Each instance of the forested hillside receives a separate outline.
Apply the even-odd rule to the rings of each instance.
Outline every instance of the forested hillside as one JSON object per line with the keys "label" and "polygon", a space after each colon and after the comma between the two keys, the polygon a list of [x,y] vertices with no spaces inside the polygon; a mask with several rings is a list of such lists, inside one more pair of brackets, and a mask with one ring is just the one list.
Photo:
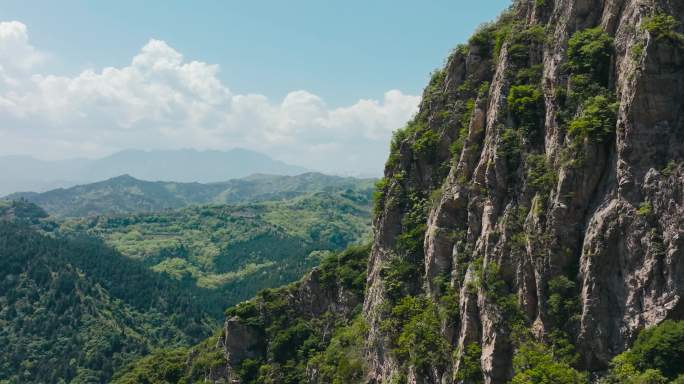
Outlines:
{"label": "forested hillside", "polygon": [[[204,205],[152,213],[109,215],[57,220],[28,200],[0,201],[0,270],[2,274],[0,321],[3,325],[0,335],[0,381],[56,383],[64,380],[75,383],[107,382],[114,371],[135,358],[161,348],[176,347],[183,351],[215,330],[226,308],[252,296],[260,289],[279,286],[296,280],[333,251],[368,238],[370,221],[370,189],[338,188],[325,183],[316,185],[317,175],[310,185],[281,183],[277,191],[252,186],[239,196],[269,196],[275,199],[230,205]],[[301,193],[301,188],[321,191]],[[194,359],[201,366],[208,362]]]}
{"label": "forested hillside", "polygon": [[298,282],[280,288],[261,291],[255,298],[231,308],[226,312],[228,317],[222,332],[191,348],[169,348],[160,350],[120,370],[115,376],[114,383],[123,384],[146,383],[197,383],[201,382],[228,383],[232,380],[247,383],[295,383],[313,382],[343,384],[361,382],[366,364],[363,357],[364,334],[367,330],[361,312],[366,275],[366,264],[370,249],[368,245],[353,247],[325,258],[320,265]]}
{"label": "forested hillside", "polygon": [[148,270],[138,263],[128,259],[96,240],[85,238],[49,238],[23,223],[0,220],[0,381],[7,380],[11,383],[105,383],[113,372],[131,359],[147,353],[160,346],[185,345],[206,337],[217,325],[215,317],[209,316],[202,306],[203,293],[192,286],[184,285]]}
{"label": "forested hillside", "polygon": [[103,216],[67,220],[60,223],[59,232],[71,234],[83,233],[100,238],[126,256],[139,261],[153,271],[164,274],[179,281],[216,291],[211,297],[216,300],[210,309],[214,312],[252,296],[260,289],[279,286],[296,280],[312,267],[330,250],[339,250],[370,236],[370,194],[344,190],[330,193],[324,192],[303,195],[291,199],[232,205],[199,206],[155,213]]}
{"label": "forested hillside", "polygon": [[[25,199],[0,202],[0,269],[2,276],[0,320],[3,326],[0,332],[0,379],[12,382],[79,383],[108,382],[113,372],[133,359],[162,347],[186,348],[209,335],[216,328],[225,308],[252,296],[260,289],[279,286],[296,280],[329,253],[369,237],[371,182],[312,174],[295,177],[257,176],[216,185],[144,182],[126,176],[95,184],[28,197],[42,202],[60,216],[87,215],[102,211],[135,212],[62,219],[49,216],[44,210]],[[195,205],[201,203],[227,201],[235,204]]]}

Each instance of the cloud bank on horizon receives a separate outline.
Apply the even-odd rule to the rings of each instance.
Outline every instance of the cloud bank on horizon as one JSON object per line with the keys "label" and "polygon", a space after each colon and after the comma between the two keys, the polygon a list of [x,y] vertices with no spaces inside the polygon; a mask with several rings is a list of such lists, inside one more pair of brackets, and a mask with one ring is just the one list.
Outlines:
{"label": "cloud bank on horizon", "polygon": [[50,55],[32,46],[26,25],[18,21],[0,22],[0,154],[28,154],[43,158],[98,157],[126,148],[147,149],[174,149],[178,148],[225,149],[240,147],[261,151],[281,160],[319,170],[343,173],[379,173],[386,158],[392,132],[401,127],[416,112],[420,97],[393,90],[386,91],[382,100],[363,99],[350,106],[331,108],[318,96],[304,90],[291,91],[279,103],[259,94],[235,94],[218,77],[219,66],[197,61],[190,61],[162,40],[151,39],[132,59],[129,65],[120,68],[108,67],[98,71],[89,68],[73,76],[40,73],[49,67]]}

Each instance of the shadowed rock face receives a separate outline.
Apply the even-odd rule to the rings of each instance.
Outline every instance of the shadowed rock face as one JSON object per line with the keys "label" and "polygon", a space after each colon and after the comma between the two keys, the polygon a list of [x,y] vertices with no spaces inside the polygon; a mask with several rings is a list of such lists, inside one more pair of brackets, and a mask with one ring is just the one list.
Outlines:
{"label": "shadowed rock face", "polygon": [[[578,306],[573,319],[562,326],[579,352],[584,369],[603,370],[610,359],[631,344],[639,330],[669,318],[684,317],[684,225],[684,163],[684,43],[675,37],[659,36],[642,25],[656,14],[667,14],[684,21],[684,3],[677,0],[548,0],[544,2],[520,1],[492,27],[496,32],[513,25],[513,31],[541,30],[541,36],[521,42],[509,37],[498,47],[488,47],[477,38],[455,52],[427,89],[416,120],[423,128],[411,131],[395,144],[385,171],[387,183],[375,222],[375,237],[369,265],[364,311],[370,330],[368,341],[369,381],[389,382],[406,362],[398,361],[380,324],[388,315],[384,268],[398,258],[414,264],[423,277],[421,283],[407,282],[406,294],[441,297],[444,277],[459,294],[459,322],[443,325],[441,332],[456,352],[452,363],[420,373],[408,368],[409,383],[452,383],[459,372],[465,347],[473,342],[482,345],[481,364],[486,383],[503,383],[512,377],[512,346],[508,316],[478,282],[477,266],[494,264],[536,337],[543,339],[557,326],[549,313],[549,281],[563,275],[575,283]],[[574,106],[567,100],[586,89],[568,61],[570,37],[588,28],[598,28],[613,39],[605,71],[596,78],[614,103],[615,115],[609,131],[599,137],[571,132],[572,121],[587,115],[587,99]],[[532,124],[519,116],[510,102],[511,89],[520,85],[530,85],[541,93],[538,108]],[[411,229],[409,223],[419,201],[425,203],[423,249],[406,251],[397,240]],[[538,70],[539,80],[520,80],[522,68]],[[429,151],[420,150],[428,134],[435,138]]]}

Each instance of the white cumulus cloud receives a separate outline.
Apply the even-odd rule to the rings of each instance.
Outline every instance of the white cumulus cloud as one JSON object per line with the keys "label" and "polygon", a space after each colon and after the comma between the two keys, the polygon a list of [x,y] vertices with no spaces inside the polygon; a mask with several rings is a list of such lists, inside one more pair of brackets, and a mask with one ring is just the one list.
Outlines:
{"label": "white cumulus cloud", "polygon": [[344,173],[363,172],[379,173],[387,153],[389,139],[393,130],[400,128],[416,111],[420,97],[405,94],[398,90],[388,90],[382,100],[363,99],[350,106],[332,108],[320,97],[304,90],[296,90],[289,93],[280,101],[273,101],[260,94],[235,94],[218,78],[219,66],[187,59],[164,41],[151,39],[125,67],[86,70],[73,77],[39,73],[36,67],[46,59],[45,55],[31,45],[26,26],[18,21],[0,22],[0,155],[21,153],[54,158],[103,155],[126,148],[158,149],[188,148],[207,149],[225,149],[241,147],[262,151],[282,160],[311,168]]}
{"label": "white cumulus cloud", "polygon": [[23,23],[16,21],[0,22],[0,63],[3,71],[9,71],[14,72],[19,71],[23,72],[28,71],[45,59],[45,55],[37,51],[33,46],[29,44],[27,29]]}

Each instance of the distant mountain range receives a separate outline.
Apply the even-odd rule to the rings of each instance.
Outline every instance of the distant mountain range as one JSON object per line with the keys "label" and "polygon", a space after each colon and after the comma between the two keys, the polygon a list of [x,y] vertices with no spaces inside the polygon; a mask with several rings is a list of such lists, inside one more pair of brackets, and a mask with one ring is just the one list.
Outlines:
{"label": "distant mountain range", "polygon": [[60,217],[78,217],[105,214],[114,214],[158,211],[186,207],[192,205],[238,203],[290,198],[306,193],[341,191],[347,190],[369,194],[373,187],[373,179],[361,179],[332,176],[316,173],[307,173],[295,176],[266,175],[260,174],[218,183],[207,183],[155,182],[139,180],[129,175],[118,176],[104,181],[67,188],[61,188],[42,193],[30,192],[13,193],[7,196],[7,200],[25,199],[40,206],[52,215]]}
{"label": "distant mountain range", "polygon": [[110,178],[124,174],[128,174],[139,179],[157,181],[200,182],[206,183],[223,181],[247,176],[258,173],[281,175],[295,175],[308,172],[306,168],[287,164],[260,153],[244,149],[234,149],[227,151],[200,151],[189,149],[185,150],[163,150],[155,151],[125,150],[100,159],[74,159],[55,161],[45,161],[26,156],[0,156],[0,196],[15,192],[32,191],[41,192],[56,188],[63,188]]}

